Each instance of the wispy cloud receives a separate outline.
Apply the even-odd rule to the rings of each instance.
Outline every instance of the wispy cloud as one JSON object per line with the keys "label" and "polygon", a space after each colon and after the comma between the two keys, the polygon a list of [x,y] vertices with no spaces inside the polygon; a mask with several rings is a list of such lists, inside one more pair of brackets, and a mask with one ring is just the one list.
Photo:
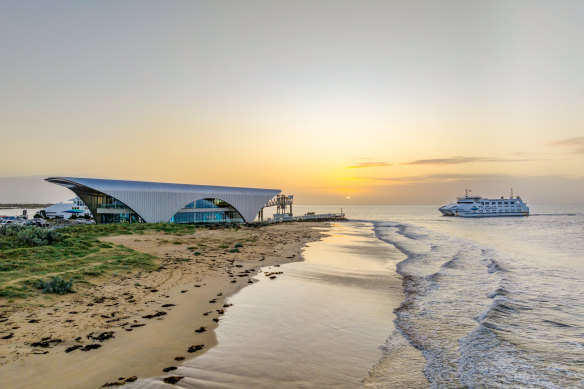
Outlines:
{"label": "wispy cloud", "polygon": [[355,165],[347,167],[352,169],[356,168],[362,168],[377,167],[381,167],[392,166],[392,165],[386,162],[361,162],[363,163],[358,163]]}
{"label": "wispy cloud", "polygon": [[503,158],[481,157],[472,157],[456,156],[454,157],[446,158],[426,159],[416,160],[408,162],[402,163],[402,165],[448,165],[459,164],[483,162],[524,162],[538,160],[540,159],[514,158]]}
{"label": "wispy cloud", "polygon": [[431,174],[429,175],[394,177],[354,177],[354,179],[400,183],[420,183],[443,182],[454,182],[474,180],[480,179],[481,180],[498,180],[510,177],[508,176],[497,174]]}
{"label": "wispy cloud", "polygon": [[560,146],[570,148],[571,152],[580,154],[584,153],[584,137],[575,137],[563,139],[550,143],[550,145],[555,146]]}

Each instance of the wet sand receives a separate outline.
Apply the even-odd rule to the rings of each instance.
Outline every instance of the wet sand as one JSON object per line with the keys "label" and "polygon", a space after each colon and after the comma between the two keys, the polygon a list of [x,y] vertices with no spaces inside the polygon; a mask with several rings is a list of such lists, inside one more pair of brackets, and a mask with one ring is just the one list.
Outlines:
{"label": "wet sand", "polygon": [[[301,259],[300,252],[305,243],[319,239],[320,233],[310,227],[324,225],[317,223],[290,223],[257,229],[245,228],[238,230],[198,230],[193,235],[173,236],[158,233],[110,237],[103,240],[159,256],[160,267],[155,271],[139,273],[128,277],[95,281],[93,285],[74,294],[56,297],[44,296],[28,301],[26,305],[3,304],[0,332],[13,335],[0,341],[0,388],[97,388],[107,383],[117,384],[139,378],[159,375],[163,369],[180,366],[182,358],[187,359],[203,354],[217,344],[214,329],[231,308],[225,299],[254,282],[252,278],[260,266],[287,263]],[[235,243],[243,243],[238,252],[229,252]]]}
{"label": "wet sand", "polygon": [[[259,282],[228,299],[234,305],[225,315],[216,331],[218,344],[205,354],[176,365],[177,369],[171,373],[130,383],[127,388],[160,389],[166,387],[162,380],[171,376],[183,377],[176,385],[182,388],[311,388],[400,387],[396,386],[378,385],[381,372],[375,367],[388,364],[380,347],[386,344],[388,337],[396,336],[393,324],[394,310],[403,300],[402,279],[395,271],[395,264],[404,259],[404,255],[393,247],[377,239],[370,223],[332,223],[331,228],[324,231],[325,238],[308,244],[303,254],[305,261],[278,266],[263,267]],[[419,369],[416,377],[406,371],[394,371],[393,375],[402,377],[403,381],[423,388],[426,381]],[[419,353],[402,338],[401,352]],[[275,280],[268,277],[274,273],[282,272]]]}

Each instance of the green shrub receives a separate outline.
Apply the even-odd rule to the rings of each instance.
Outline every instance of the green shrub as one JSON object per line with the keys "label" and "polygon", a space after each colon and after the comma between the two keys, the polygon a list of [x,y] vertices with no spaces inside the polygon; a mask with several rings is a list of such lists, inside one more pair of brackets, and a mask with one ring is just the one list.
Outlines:
{"label": "green shrub", "polygon": [[45,281],[40,281],[38,287],[44,293],[52,293],[62,295],[68,293],[72,293],[73,280],[66,281],[61,278],[57,276],[52,279],[52,280],[44,282]]}
{"label": "green shrub", "polygon": [[25,227],[19,230],[16,234],[16,243],[20,246],[43,246],[51,244],[62,240],[62,235],[58,232],[54,230],[50,230],[41,228],[39,227],[33,226],[31,227]]}
{"label": "green shrub", "polygon": [[21,225],[13,224],[9,224],[11,225],[7,225],[0,227],[0,235],[9,236],[15,236],[21,231],[27,228],[27,227]]}
{"label": "green shrub", "polygon": [[230,249],[229,252],[232,253],[240,252],[238,248],[232,248],[234,249]]}

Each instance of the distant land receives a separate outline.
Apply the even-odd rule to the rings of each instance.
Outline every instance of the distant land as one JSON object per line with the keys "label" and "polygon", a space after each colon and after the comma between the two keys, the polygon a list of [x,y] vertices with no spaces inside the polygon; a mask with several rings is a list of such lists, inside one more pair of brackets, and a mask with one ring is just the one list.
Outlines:
{"label": "distant land", "polygon": [[15,209],[42,208],[46,208],[54,204],[50,203],[45,203],[47,204],[39,203],[0,203],[0,209]]}

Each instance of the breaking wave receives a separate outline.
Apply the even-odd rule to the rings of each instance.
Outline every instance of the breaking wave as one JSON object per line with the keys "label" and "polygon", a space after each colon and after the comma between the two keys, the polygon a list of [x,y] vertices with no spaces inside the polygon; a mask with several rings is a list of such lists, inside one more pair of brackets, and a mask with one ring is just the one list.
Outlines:
{"label": "breaking wave", "polygon": [[[422,371],[432,388],[488,387],[493,388],[584,388],[584,358],[582,325],[571,324],[583,313],[581,307],[576,311],[567,305],[582,300],[570,301],[574,295],[570,285],[577,285],[581,276],[544,271],[528,261],[519,261],[496,250],[471,241],[404,223],[377,221],[374,227],[378,238],[397,247],[408,257],[397,265],[397,272],[403,276],[404,301],[396,310],[395,326],[411,345],[421,351],[424,359]],[[553,291],[559,293],[546,293],[546,283],[555,282]],[[374,369],[378,370],[384,365],[380,363]],[[401,358],[395,352],[393,358]],[[391,346],[384,353],[391,352]],[[377,376],[384,376],[377,370]]]}

